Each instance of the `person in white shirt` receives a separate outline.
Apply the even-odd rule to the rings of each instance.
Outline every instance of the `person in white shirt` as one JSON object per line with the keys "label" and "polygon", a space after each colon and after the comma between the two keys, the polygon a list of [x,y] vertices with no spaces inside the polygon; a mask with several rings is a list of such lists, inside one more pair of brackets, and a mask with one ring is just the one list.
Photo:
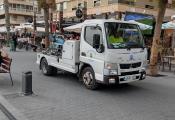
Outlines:
{"label": "person in white shirt", "polygon": [[41,43],[43,50],[45,47],[45,37],[43,35]]}

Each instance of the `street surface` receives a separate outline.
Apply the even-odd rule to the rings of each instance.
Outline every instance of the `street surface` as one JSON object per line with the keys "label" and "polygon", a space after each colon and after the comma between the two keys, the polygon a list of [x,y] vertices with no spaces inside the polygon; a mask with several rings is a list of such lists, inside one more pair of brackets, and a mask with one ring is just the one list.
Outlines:
{"label": "street surface", "polygon": [[[160,77],[147,77],[147,79],[143,81],[132,83],[128,85],[116,86],[104,86],[100,88],[100,90],[95,91],[87,90],[78,80],[75,75],[66,72],[60,73],[56,76],[52,77],[44,76],[38,68],[36,64],[36,53],[21,51],[16,52],[10,52],[13,59],[12,68],[12,74],[14,81],[14,87],[11,87],[8,73],[7,75],[0,74],[0,90],[4,97],[16,108],[21,112],[30,120],[175,120],[175,73],[160,73],[167,75]],[[27,70],[31,70],[33,74],[33,91],[35,95],[25,97],[20,95],[21,89],[22,72]],[[0,119],[1,117],[1,110],[0,112]]]}
{"label": "street surface", "polygon": [[8,119],[0,109],[0,120],[8,120]]}

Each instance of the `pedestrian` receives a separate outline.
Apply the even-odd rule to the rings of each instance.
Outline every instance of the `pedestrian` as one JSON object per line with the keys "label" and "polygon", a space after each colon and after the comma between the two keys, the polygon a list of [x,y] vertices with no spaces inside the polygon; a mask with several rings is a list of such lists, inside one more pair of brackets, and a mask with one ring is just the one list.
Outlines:
{"label": "pedestrian", "polygon": [[17,43],[18,36],[18,32],[17,31],[14,35],[13,33],[12,39],[14,47],[14,50],[12,51],[16,51]]}
{"label": "pedestrian", "polygon": [[9,56],[6,49],[3,44],[0,44],[0,67],[2,62],[3,62],[3,58],[8,57]]}
{"label": "pedestrian", "polygon": [[45,49],[45,36],[42,36],[42,40],[41,43],[42,49]]}

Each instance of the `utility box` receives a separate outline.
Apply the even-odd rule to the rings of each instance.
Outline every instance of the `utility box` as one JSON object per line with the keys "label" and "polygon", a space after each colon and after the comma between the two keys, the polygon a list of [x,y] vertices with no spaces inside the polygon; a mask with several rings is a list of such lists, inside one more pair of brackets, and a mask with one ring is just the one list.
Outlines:
{"label": "utility box", "polygon": [[24,71],[26,72],[22,72],[22,93],[25,95],[29,95],[33,94],[32,87],[32,72],[30,71]]}

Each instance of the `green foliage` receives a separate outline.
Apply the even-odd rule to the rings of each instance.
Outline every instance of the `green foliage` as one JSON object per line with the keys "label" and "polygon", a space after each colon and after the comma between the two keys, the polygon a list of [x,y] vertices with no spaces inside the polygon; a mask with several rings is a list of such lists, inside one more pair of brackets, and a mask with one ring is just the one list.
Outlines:
{"label": "green foliage", "polygon": [[56,7],[55,0],[49,0],[50,3],[53,3],[51,4],[49,4],[45,1],[47,0],[37,0],[39,9],[44,8],[42,9],[46,9],[50,8],[55,9]]}

